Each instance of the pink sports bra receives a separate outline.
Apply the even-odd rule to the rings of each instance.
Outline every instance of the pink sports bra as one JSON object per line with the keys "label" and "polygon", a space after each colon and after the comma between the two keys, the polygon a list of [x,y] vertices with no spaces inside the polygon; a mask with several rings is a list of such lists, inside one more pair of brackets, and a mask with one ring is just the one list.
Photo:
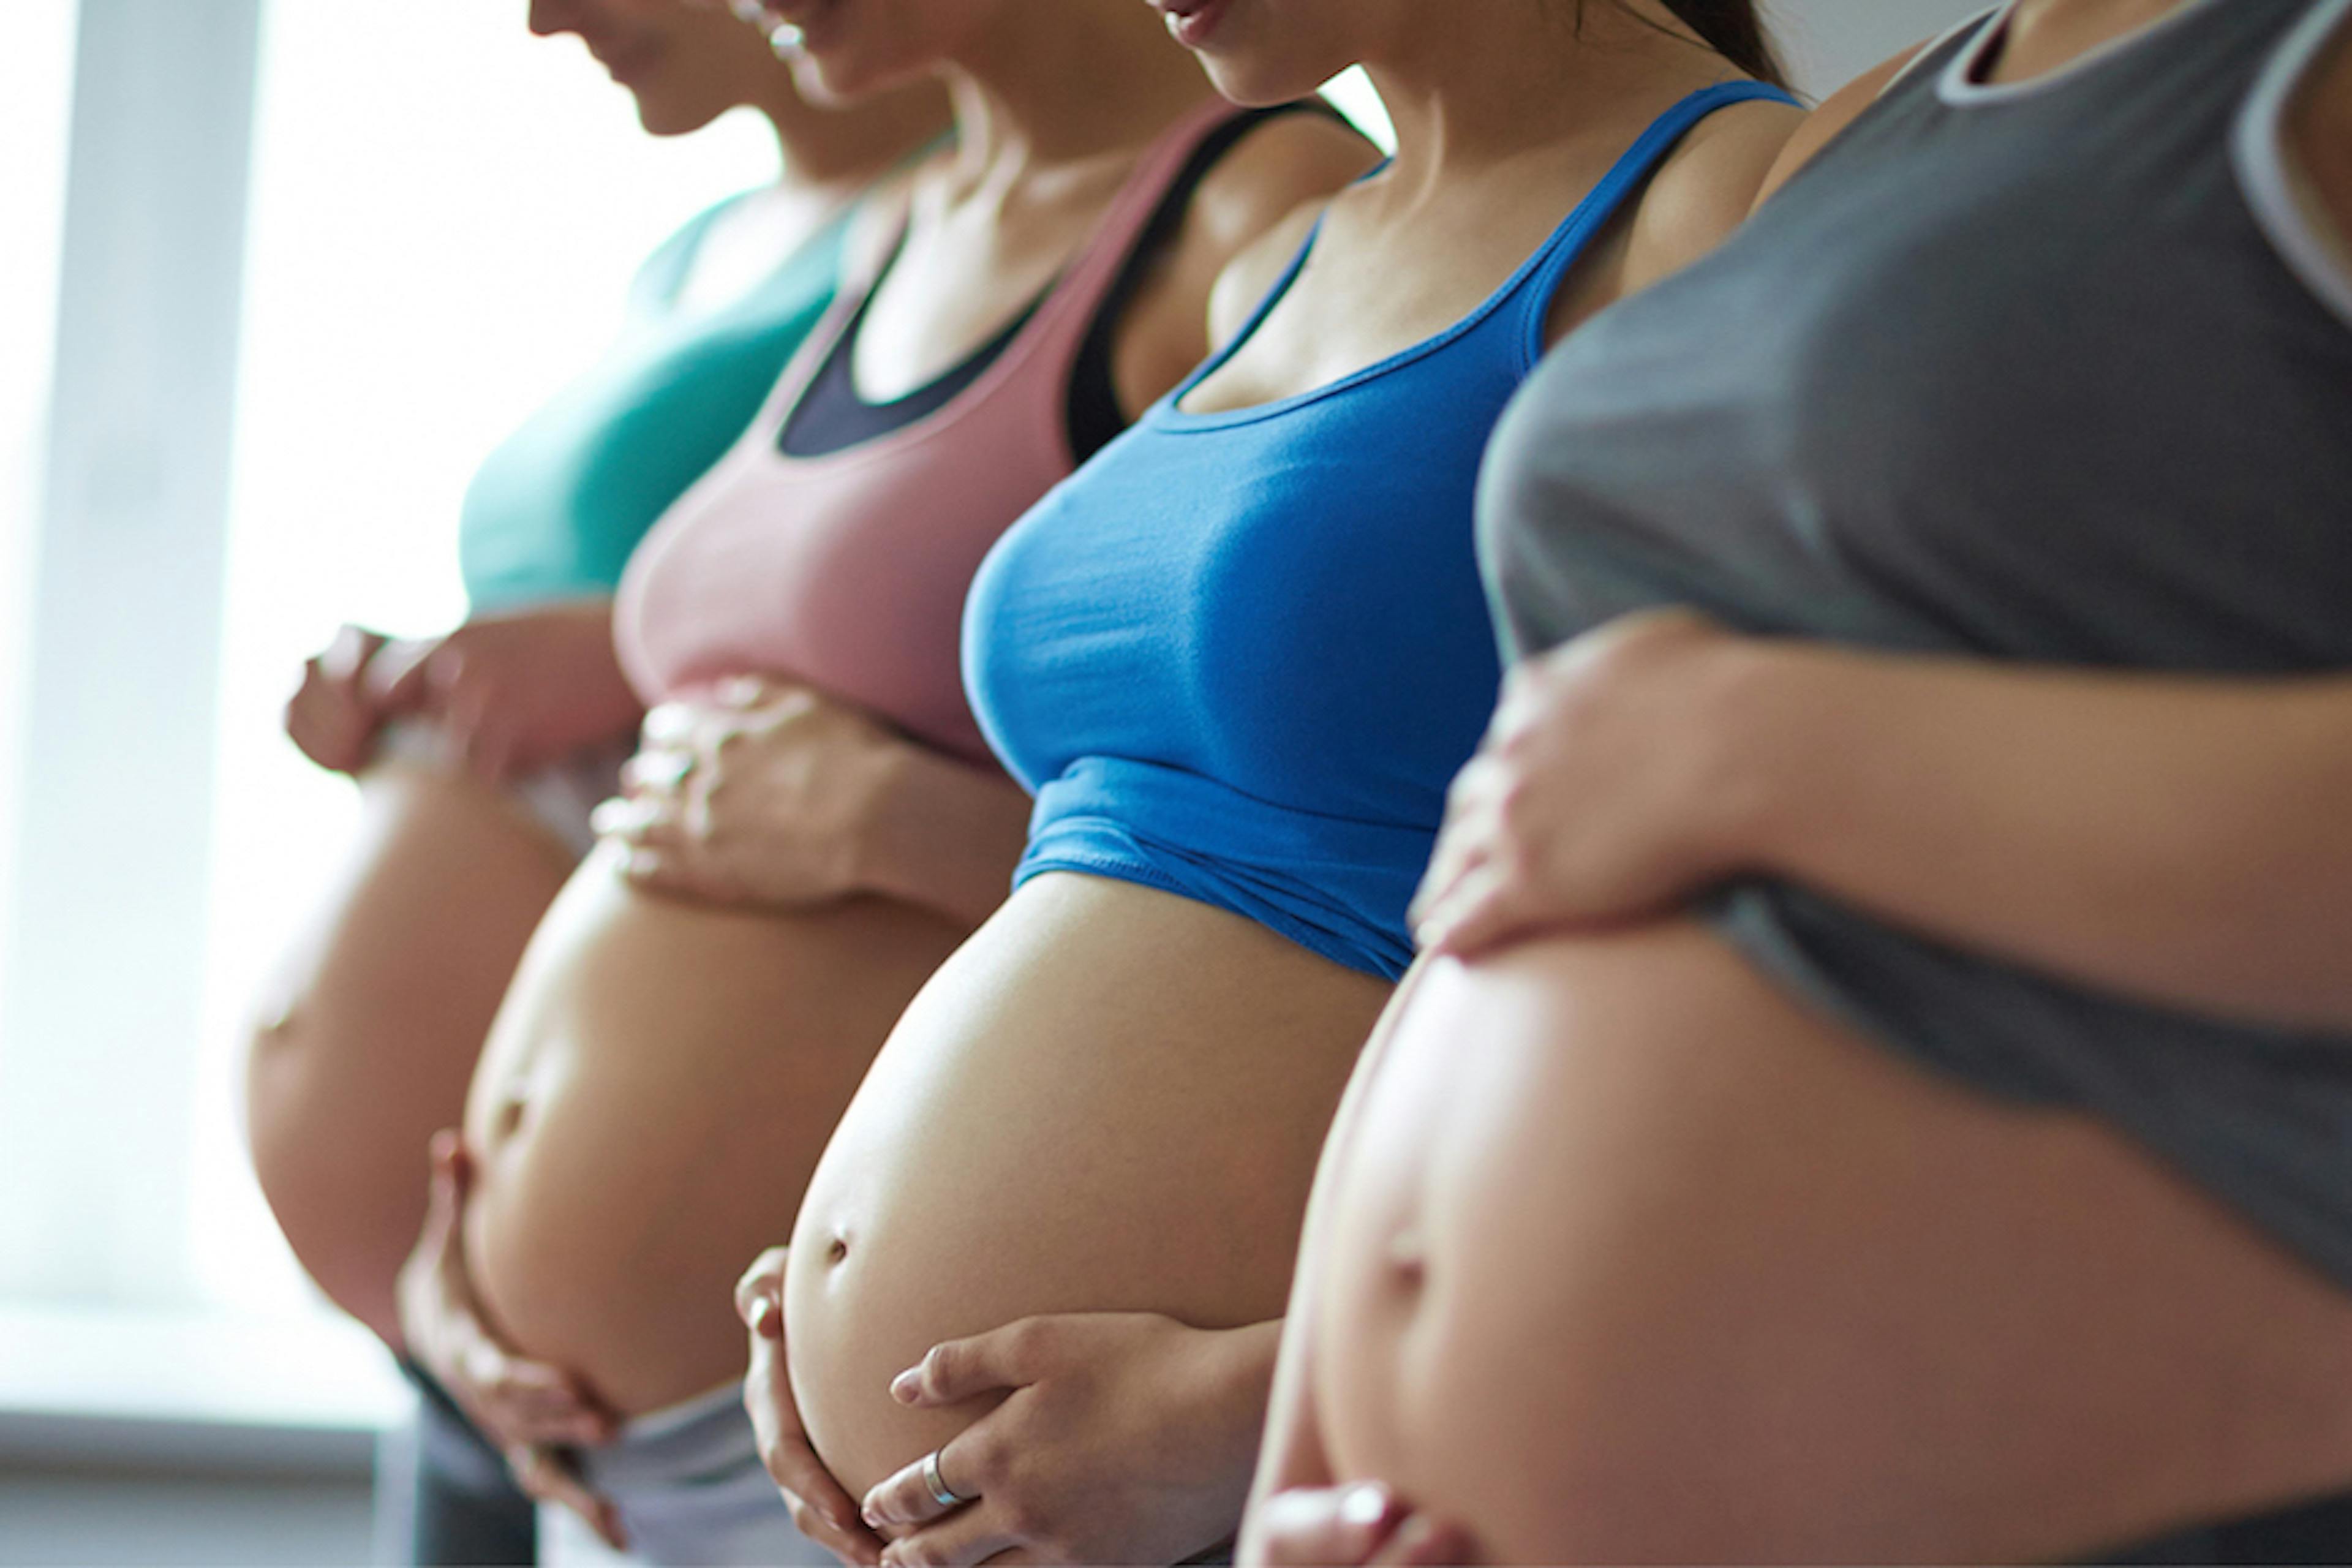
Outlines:
{"label": "pink sports bra", "polygon": [[618,591],[614,626],[622,664],[642,698],[655,702],[731,675],[759,673],[804,682],[894,723],[915,738],[974,762],[995,765],[966,702],[959,661],[960,626],[969,583],[997,537],[1075,468],[1066,423],[1071,371],[1098,312],[1196,149],[1238,111],[1212,102],[1171,126],[1146,152],[1091,237],[987,369],[933,415],[841,450],[804,458],[780,450],[780,436],[795,407],[879,280],[881,265],[866,267],[801,347],[747,433],[660,521],[631,559]]}

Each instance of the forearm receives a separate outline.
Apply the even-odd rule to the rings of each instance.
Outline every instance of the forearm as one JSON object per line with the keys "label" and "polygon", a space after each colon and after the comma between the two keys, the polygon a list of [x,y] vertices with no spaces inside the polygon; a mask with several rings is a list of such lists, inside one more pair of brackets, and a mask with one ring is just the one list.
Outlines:
{"label": "forearm", "polygon": [[1864,655],[1801,645],[1748,645],[1750,666],[1720,722],[1741,738],[1729,766],[1754,765],[1751,776],[1727,785],[1748,799],[1744,836],[1752,863],[1948,941],[2142,999],[2275,1025],[2352,1028],[2352,680],[2202,680],[2041,670]]}
{"label": "forearm", "polygon": [[876,892],[939,911],[972,927],[982,923],[1003,902],[1026,839],[1031,800],[1004,775],[966,763],[923,747],[905,743],[894,749],[861,843],[859,884]]}

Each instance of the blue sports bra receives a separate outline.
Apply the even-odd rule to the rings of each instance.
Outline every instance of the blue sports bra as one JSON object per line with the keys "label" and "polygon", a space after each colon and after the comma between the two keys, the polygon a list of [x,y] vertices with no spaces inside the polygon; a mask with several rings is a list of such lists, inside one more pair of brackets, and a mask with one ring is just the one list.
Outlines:
{"label": "blue sports bra", "polygon": [[1659,118],[1518,271],[1475,311],[1446,331],[1327,386],[1255,407],[1196,416],[1181,400],[1248,342],[1303,270],[1314,235],[1236,340],[1001,537],[974,582],[965,613],[963,657],[970,699],[992,747],[1037,799],[1016,884],[1046,871],[1079,871],[1147,885],[1242,914],[1340,964],[1394,979],[1413,958],[1405,910],[1434,842],[1448,784],[1476,746],[1501,676],[1473,546],[1474,492],[1483,449],[1504,406],[1543,354],[1546,319],[1562,277],[1616,211],[1691,127],[1717,109],[1781,92],[1747,81],[1697,92]]}

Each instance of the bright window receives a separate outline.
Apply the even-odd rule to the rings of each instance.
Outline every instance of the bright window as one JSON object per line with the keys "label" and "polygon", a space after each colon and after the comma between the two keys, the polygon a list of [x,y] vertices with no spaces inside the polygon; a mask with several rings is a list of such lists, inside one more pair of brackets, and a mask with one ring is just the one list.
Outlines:
{"label": "bright window", "polygon": [[199,1288],[212,1300],[259,1308],[283,1305],[302,1289],[248,1174],[233,1110],[240,1034],[266,974],[319,898],[355,825],[356,792],[304,762],[278,731],[278,710],[301,665],[345,619],[410,634],[449,626],[462,612],[455,549],[457,506],[475,465],[518,421],[603,349],[638,261],[709,203],[773,175],[775,143],[764,123],[743,112],[691,139],[658,143],[637,129],[629,100],[572,39],[537,40],[525,32],[521,4],[415,0],[397,10],[277,0],[266,10],[227,569],[201,1092],[192,1200]]}
{"label": "bright window", "polygon": [[[74,0],[19,0],[11,11],[9,46],[0,55],[0,207],[10,237],[0,247],[0,922],[5,922],[15,843],[18,740],[28,584],[54,335],[73,68]],[[8,942],[0,931],[0,994],[5,992]]]}

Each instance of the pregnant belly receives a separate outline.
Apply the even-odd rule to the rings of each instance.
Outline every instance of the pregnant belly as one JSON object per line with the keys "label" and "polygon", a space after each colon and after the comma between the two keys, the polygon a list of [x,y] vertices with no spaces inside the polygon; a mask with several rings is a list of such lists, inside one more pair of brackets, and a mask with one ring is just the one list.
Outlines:
{"label": "pregnant belly", "polygon": [[760,1250],[787,1237],[808,1175],[890,1025],[961,934],[941,920],[905,906],[865,900],[803,913],[732,910],[637,893],[617,873],[612,852],[600,850],[574,876],[532,939],[495,1026],[467,1105],[467,1131],[481,1171],[466,1232],[469,1266],[493,1318],[520,1348],[578,1370],[625,1415],[670,1405],[740,1374],[744,1342],[731,1306],[732,1282]]}
{"label": "pregnant belly", "polygon": [[357,850],[264,996],[247,1065],[247,1123],[257,1177],[296,1256],[329,1296],[394,1345],[400,1343],[393,1286],[425,1217],[429,1137],[458,1119],[486,1034],[532,931],[571,869],[571,857],[491,792],[470,780],[401,767],[377,767],[361,779],[364,813]]}
{"label": "pregnant belly", "polygon": [[1317,1428],[1339,1479],[1383,1478],[1423,1505],[1474,1527],[1490,1561],[2058,1561],[2352,1479],[2352,1300],[2086,1118],[1989,1100],[1801,1009],[1702,927],[1674,923],[1613,936],[1534,942],[1471,968],[1441,963],[1417,976],[1386,1035],[1339,1155],[1340,1180],[1309,1258]]}
{"label": "pregnant belly", "polygon": [[1389,990],[1225,912],[1134,885],[1059,874],[1031,880],[933,978],[899,1024],[827,1148],[797,1224],[786,1288],[793,1388],[817,1451],[854,1496],[962,1428],[979,1409],[912,1413],[889,1399],[887,1383],[936,1342],[1048,1311],[1150,1310],[1206,1328],[1264,1321],[1283,1311],[1304,1203],[1324,1133],[1358,1049]]}

